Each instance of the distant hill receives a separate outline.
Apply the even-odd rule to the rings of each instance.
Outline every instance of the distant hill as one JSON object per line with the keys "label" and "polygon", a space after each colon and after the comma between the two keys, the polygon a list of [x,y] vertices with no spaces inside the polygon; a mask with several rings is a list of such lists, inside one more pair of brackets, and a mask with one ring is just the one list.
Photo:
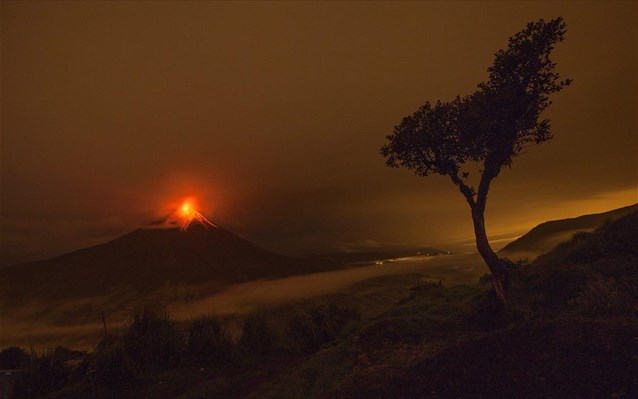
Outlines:
{"label": "distant hill", "polygon": [[331,267],[326,262],[308,261],[291,258],[265,250],[245,240],[218,226],[207,226],[194,222],[187,229],[152,227],[138,229],[109,242],[46,260],[20,264],[0,269],[0,297],[4,303],[31,298],[40,299],[58,299],[99,295],[110,291],[116,287],[124,287],[139,293],[151,291],[167,283],[199,284],[214,281],[225,283],[236,282],[262,278],[273,278],[324,270]]}
{"label": "distant hill", "polygon": [[547,252],[560,243],[569,239],[576,233],[586,231],[591,231],[598,227],[602,226],[607,220],[616,220],[628,214],[638,211],[638,204],[629,206],[602,213],[586,215],[574,218],[565,219],[545,222],[535,227],[527,233],[509,244],[499,251],[499,255],[507,257],[511,259],[519,259],[526,258],[533,259],[542,254]]}

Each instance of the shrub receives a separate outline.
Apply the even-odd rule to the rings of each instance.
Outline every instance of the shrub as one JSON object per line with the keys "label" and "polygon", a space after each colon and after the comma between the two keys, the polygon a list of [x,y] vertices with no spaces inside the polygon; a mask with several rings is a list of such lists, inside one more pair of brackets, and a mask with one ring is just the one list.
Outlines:
{"label": "shrub", "polygon": [[116,336],[109,334],[105,334],[100,340],[97,345],[96,351],[101,351],[121,340],[121,337]]}
{"label": "shrub", "polygon": [[434,290],[443,288],[442,281],[440,280],[436,281],[430,280],[421,280],[418,284],[410,288],[410,291],[408,295],[397,302],[398,305],[402,305],[414,299],[418,296],[431,291]]}
{"label": "shrub", "polygon": [[569,303],[575,311],[591,316],[607,316],[630,315],[638,316],[638,287],[628,282],[619,282],[614,277],[606,278],[597,274],[576,297],[569,301]]}
{"label": "shrub", "polygon": [[288,327],[288,335],[291,339],[303,352],[310,353],[317,351],[322,345],[335,339],[351,321],[358,320],[360,316],[357,311],[332,304],[327,307],[312,305],[293,316]]}
{"label": "shrub", "polygon": [[0,369],[19,369],[27,366],[30,360],[29,356],[24,349],[17,347],[10,347],[5,349],[0,352]]}
{"label": "shrub", "polygon": [[520,316],[520,315],[513,303],[509,302],[506,308],[498,298],[497,298],[493,290],[490,288],[484,290],[473,297],[471,301],[471,310],[468,315],[467,321],[479,328],[488,331],[503,328],[509,323]]}
{"label": "shrub", "polygon": [[224,362],[230,360],[232,352],[232,342],[229,335],[219,319],[213,316],[207,316],[194,320],[191,324],[188,330],[188,353],[189,359],[202,366],[207,366],[219,364]]}
{"label": "shrub", "polygon": [[172,320],[167,313],[147,306],[142,312],[134,315],[133,320],[123,338],[124,348],[126,352],[140,370],[150,370],[157,371],[170,369],[178,366],[183,357],[185,350],[185,343],[183,335],[179,330],[176,322]]}
{"label": "shrub", "polygon": [[122,342],[114,342],[109,345],[102,348],[94,353],[90,359],[90,370],[88,377],[93,383],[106,386],[110,389],[118,391],[124,385],[132,381],[136,375],[135,365],[127,353]]}
{"label": "shrub", "polygon": [[443,287],[442,282],[441,280],[436,281],[430,280],[421,280],[417,285],[410,288],[411,292],[418,293],[430,291],[430,290],[435,289],[441,288]]}
{"label": "shrub", "polygon": [[276,345],[276,338],[262,313],[257,313],[247,316],[243,323],[242,330],[242,334],[239,341],[239,346],[242,351],[251,355],[264,355],[274,352]]}
{"label": "shrub", "polygon": [[49,393],[63,386],[68,382],[71,370],[71,367],[66,363],[69,359],[69,350],[64,348],[59,347],[54,350],[47,350],[46,352],[39,354],[34,351],[30,354],[28,363],[24,373],[18,374],[14,387],[14,398],[28,398],[35,397],[44,393]]}
{"label": "shrub", "polygon": [[[523,268],[529,265],[529,260],[526,258],[518,260],[515,262],[507,258],[499,258],[501,265],[505,270],[506,274],[506,278],[504,284],[505,289],[508,289],[511,284],[515,282],[519,281],[522,275]],[[492,284],[492,274],[488,273],[483,275],[479,277],[479,284],[481,285]]]}

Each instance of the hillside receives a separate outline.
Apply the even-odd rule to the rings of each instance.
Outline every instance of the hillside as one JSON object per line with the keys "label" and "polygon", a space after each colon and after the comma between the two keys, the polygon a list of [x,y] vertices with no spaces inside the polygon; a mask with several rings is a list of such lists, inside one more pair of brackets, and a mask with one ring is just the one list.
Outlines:
{"label": "hillside", "polygon": [[[438,398],[461,397],[486,398],[529,398],[638,397],[638,224],[638,212],[633,212],[590,233],[582,233],[529,264],[513,265],[508,308],[505,312],[490,307],[491,299],[483,292],[465,293],[464,301],[457,299],[450,305],[452,317],[439,312],[445,307],[439,298],[449,298],[458,287],[437,292],[435,288],[424,292],[407,307],[398,307],[349,338],[355,348],[345,357],[352,362],[352,372],[320,398],[344,398],[379,397],[406,398]],[[367,347],[360,342],[370,342],[369,331],[392,341],[382,346],[377,342]],[[416,338],[403,327],[417,324],[437,326],[419,332]],[[374,359],[367,366],[361,359]]]}
{"label": "hillside", "polygon": [[249,398],[288,398],[303,397],[351,399],[360,398],[440,398],[461,397],[484,398],[564,398],[605,397],[634,398],[638,393],[638,346],[635,340],[638,335],[638,213],[633,213],[606,225],[591,233],[582,233],[532,263],[512,265],[507,309],[499,308],[493,300],[487,277],[477,286],[442,287],[432,284],[419,284],[401,301],[382,314],[353,326],[339,339],[287,374],[258,389]]}
{"label": "hillside", "polygon": [[527,233],[507,245],[499,251],[499,255],[513,259],[532,259],[550,250],[560,243],[569,239],[578,232],[591,231],[601,226],[608,220],[615,220],[630,213],[638,211],[638,204],[629,206],[602,213],[586,215],[574,218],[564,219],[545,222],[535,227]]}

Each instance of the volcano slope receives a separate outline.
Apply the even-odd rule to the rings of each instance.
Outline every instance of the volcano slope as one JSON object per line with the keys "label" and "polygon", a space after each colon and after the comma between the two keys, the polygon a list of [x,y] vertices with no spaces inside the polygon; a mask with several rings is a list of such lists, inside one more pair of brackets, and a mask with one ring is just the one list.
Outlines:
{"label": "volcano slope", "polygon": [[264,278],[272,278],[317,271],[338,267],[327,263],[309,262],[280,255],[261,248],[220,227],[193,223],[187,229],[152,227],[139,229],[106,243],[83,249],[51,259],[17,265],[0,269],[0,290],[4,303],[21,302],[28,300],[50,300],[71,299],[105,294],[119,288],[130,289],[141,293],[153,291],[165,284],[188,284],[212,282],[229,283]]}

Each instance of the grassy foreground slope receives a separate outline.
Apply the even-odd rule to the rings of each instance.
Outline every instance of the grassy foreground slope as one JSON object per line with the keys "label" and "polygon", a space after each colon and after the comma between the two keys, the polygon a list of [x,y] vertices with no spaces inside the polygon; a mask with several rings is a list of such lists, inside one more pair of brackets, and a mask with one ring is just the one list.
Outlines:
{"label": "grassy foreground slope", "polygon": [[250,398],[286,398],[303,397],[336,398],[440,398],[462,397],[483,398],[581,398],[588,397],[623,398],[638,397],[638,212],[603,225],[593,233],[580,233],[533,263],[512,265],[508,309],[500,309],[490,296],[486,277],[480,285],[445,288],[430,284],[421,284],[392,309],[381,316],[360,323],[333,345],[325,348],[292,372],[254,392]]}

